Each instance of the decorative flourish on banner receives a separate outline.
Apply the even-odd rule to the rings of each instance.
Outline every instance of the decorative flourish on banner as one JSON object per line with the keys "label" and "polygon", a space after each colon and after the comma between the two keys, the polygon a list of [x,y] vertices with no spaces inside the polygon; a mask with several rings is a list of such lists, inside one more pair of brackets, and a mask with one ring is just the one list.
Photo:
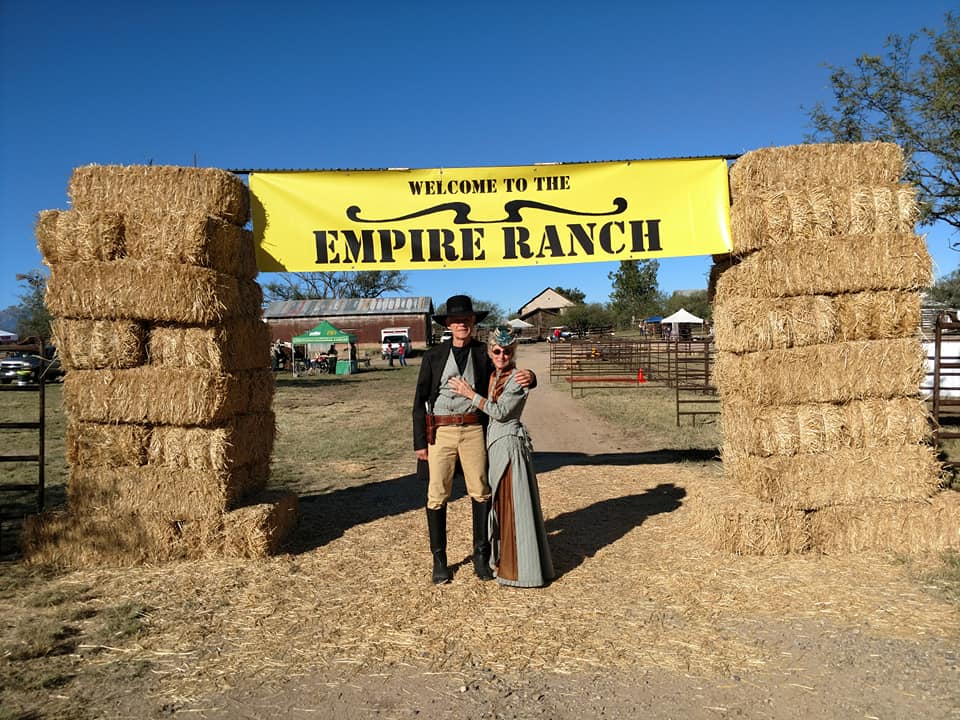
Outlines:
{"label": "decorative flourish on banner", "polygon": [[629,205],[624,197],[615,197],[612,202],[614,207],[613,211],[594,212],[573,210],[535,201],[522,199],[509,201],[503,205],[507,216],[501,219],[477,220],[470,218],[471,207],[469,203],[459,202],[444,203],[405,215],[390,218],[374,219],[360,218],[361,208],[355,205],[348,207],[345,213],[349,220],[360,223],[385,223],[409,220],[451,210],[455,213],[453,224],[473,224],[518,223],[523,222],[522,210],[526,208],[537,209],[555,213],[578,216],[602,217],[623,214]]}

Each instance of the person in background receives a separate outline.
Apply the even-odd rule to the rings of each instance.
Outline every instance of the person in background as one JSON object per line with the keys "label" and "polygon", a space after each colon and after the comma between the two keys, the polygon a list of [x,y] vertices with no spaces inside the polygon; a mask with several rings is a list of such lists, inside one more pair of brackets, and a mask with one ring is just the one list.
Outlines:
{"label": "person in background", "polygon": [[279,341],[275,341],[272,346],[271,351],[272,368],[274,371],[278,371],[282,365],[283,357],[283,353]]}
{"label": "person in background", "polygon": [[327,354],[328,368],[328,372],[331,374],[335,374],[337,370],[338,352],[335,344],[332,344]]}
{"label": "person in background", "polygon": [[491,563],[498,584],[520,587],[540,587],[554,578],[554,570],[541,508],[538,485],[533,463],[533,447],[525,428],[520,420],[529,391],[516,382],[516,356],[517,340],[507,327],[501,326],[492,331],[488,339],[488,351],[495,370],[489,381],[486,398],[477,392],[465,378],[453,377],[447,382],[453,391],[470,401],[471,406],[490,417],[486,433],[486,444],[488,460],[488,478],[493,499],[489,527],[492,552]]}
{"label": "person in background", "polygon": [[[432,581],[436,584],[451,582],[446,553],[446,508],[451,495],[454,472],[459,459],[472,508],[473,524],[473,561],[475,574],[482,580],[494,579],[489,564],[488,520],[490,509],[490,489],[486,477],[486,447],[484,439],[485,416],[472,408],[469,400],[455,392],[448,384],[452,377],[463,377],[471,386],[486,387],[494,368],[485,344],[473,338],[473,328],[489,313],[474,310],[471,298],[465,295],[454,295],[447,300],[445,314],[435,315],[433,319],[451,331],[451,339],[429,349],[423,354],[416,386],[413,410],[413,432],[414,450],[418,461],[417,476],[427,481],[426,513],[433,564]],[[528,369],[515,372],[516,383],[525,387],[535,386],[536,378]]]}
{"label": "person in background", "polygon": [[398,344],[398,362],[400,366],[407,366],[405,358],[405,343],[402,342]]}
{"label": "person in background", "polygon": [[393,353],[393,348],[392,343],[387,343],[386,353],[387,357],[389,366],[392,367],[394,366]]}

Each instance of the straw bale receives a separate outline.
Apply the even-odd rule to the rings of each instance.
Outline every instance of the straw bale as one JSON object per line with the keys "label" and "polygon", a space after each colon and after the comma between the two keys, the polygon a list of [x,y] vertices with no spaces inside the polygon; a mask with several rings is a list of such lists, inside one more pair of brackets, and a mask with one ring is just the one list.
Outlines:
{"label": "straw bale", "polygon": [[234,175],[219,169],[166,166],[108,166],[91,165],[75,169],[70,180],[68,191],[74,208],[82,210],[121,212],[127,214],[145,211],[164,212],[172,214],[194,212],[223,218],[242,226],[249,220],[249,195],[247,187]]}
{"label": "straw bale", "polygon": [[170,426],[155,426],[150,434],[147,458],[151,465],[177,467],[198,470],[224,471],[247,464],[270,462],[276,433],[275,415],[271,411],[247,415],[237,415],[222,427],[208,428]]}
{"label": "straw bale", "polygon": [[706,485],[699,488],[699,498],[692,505],[693,520],[707,547],[713,550],[741,555],[782,555],[808,552],[811,548],[811,539],[806,512],[776,506],[729,487],[720,488]]}
{"label": "straw bale", "polygon": [[[219,558],[261,558],[278,551],[282,542],[296,525],[298,514],[296,496],[288,493],[260,493],[251,503],[230,511],[182,521],[138,512],[87,513],[67,512],[48,512],[26,517],[21,534],[21,546],[27,563],[79,568],[151,564],[179,560],[193,560]],[[257,475],[257,470],[251,468],[251,476]],[[261,484],[251,491],[260,492]]]}
{"label": "straw bale", "polygon": [[115,467],[74,465],[70,469],[67,491],[69,508],[72,513],[92,515],[109,513],[118,514],[133,513],[169,521],[183,521],[220,516],[247,496],[262,489],[267,479],[264,465],[239,467],[224,471],[199,470],[152,465]]}
{"label": "straw bale", "polygon": [[291,493],[272,493],[256,499],[255,503],[234,510],[224,515],[224,537],[222,553],[224,557],[243,558],[258,558],[275,554],[296,525],[299,516],[297,496]]}
{"label": "straw bale", "polygon": [[741,355],[718,351],[713,370],[713,380],[723,400],[735,399],[763,406],[811,403],[841,403],[862,399],[875,398],[916,397],[925,374],[925,354],[918,338],[847,342],[758,352]]}
{"label": "straw bale", "polygon": [[869,291],[831,296],[813,295],[765,299],[762,303],[751,297],[729,297],[714,306],[714,327],[717,350],[739,353],[859,340],[895,339],[915,336],[920,326],[921,293],[907,291]]}
{"label": "straw bale", "polygon": [[713,262],[709,271],[708,280],[707,296],[709,302],[713,303],[715,299],[717,283],[720,277],[727,269],[740,262],[740,258],[729,254],[717,255],[712,256]]}
{"label": "straw bale", "polygon": [[734,297],[755,297],[768,298],[881,290],[917,290],[930,286],[932,279],[932,263],[924,238],[908,233],[903,234],[848,236],[829,238],[812,238],[805,242],[756,252],[743,258],[739,264],[729,268],[717,279],[715,299],[718,304]]}
{"label": "straw bale", "polygon": [[158,368],[149,365],[125,370],[82,370],[69,372],[64,382],[63,397],[66,410],[76,419],[106,423],[112,422],[157,425],[222,425],[236,415],[268,412],[272,401],[274,377],[270,370],[255,370],[221,374],[207,370]]}
{"label": "straw bale", "polygon": [[260,319],[247,317],[232,320],[223,325],[212,327],[193,327],[158,325],[151,329],[148,346],[151,365],[167,367],[200,368],[226,372],[270,367],[270,329]]}
{"label": "straw bale", "polygon": [[125,256],[125,232],[123,216],[115,212],[90,212],[49,210],[40,212],[35,227],[35,233],[39,248],[47,264],[88,260],[99,261],[109,261]]}
{"label": "straw bale", "polygon": [[960,548],[960,493],[948,490],[936,494],[927,502],[865,502],[850,506],[825,508],[813,511],[792,510],[771,504],[737,491],[706,486],[693,509],[694,520],[707,547],[714,550],[742,555],[783,555],[797,553],[816,552],[834,555],[870,551],[881,551],[912,554]]}
{"label": "straw bale", "polygon": [[825,143],[763,148],[749,152],[737,159],[730,171],[730,184],[734,202],[742,195],[761,191],[798,190],[811,186],[830,185],[846,187],[887,185],[899,182],[905,171],[905,158],[899,146],[891,143],[871,142],[867,143]]}
{"label": "straw bale", "polygon": [[186,558],[183,547],[178,543],[179,533],[175,523],[129,514],[88,516],[65,512],[46,512],[26,518],[21,533],[21,542],[24,558],[28,563],[78,568],[106,566],[127,566]]}
{"label": "straw bale", "polygon": [[172,213],[167,210],[144,210],[129,213],[125,216],[127,253],[131,258],[167,263],[178,263],[205,267],[236,277],[252,280],[257,273],[253,233],[234,224],[209,215],[196,213]]}
{"label": "straw bale", "polygon": [[178,522],[177,553],[190,558],[200,559],[221,558],[262,558],[277,552],[298,521],[298,497],[290,493],[275,491],[265,492],[256,490],[256,495],[241,506],[220,515]]}
{"label": "straw bale", "polygon": [[135,367],[144,363],[146,358],[145,347],[146,332],[142,324],[130,321],[96,320],[77,320],[57,318],[51,322],[53,340],[63,367],[68,370],[113,368],[118,369]]}
{"label": "straw bale", "polygon": [[260,286],[256,281],[240,279],[237,281],[238,291],[238,304],[233,315],[239,317],[260,319],[262,317],[263,299],[263,294]]}
{"label": "straw bale", "polygon": [[212,325],[234,317],[259,317],[261,312],[259,288],[254,281],[240,280],[209,269],[175,264],[146,262],[128,259],[108,263],[92,262],[62,263],[53,267],[47,288],[46,303],[52,315],[81,319],[123,319],[178,323],[188,325]]}
{"label": "straw bale", "polygon": [[740,254],[765,247],[774,247],[787,244],[804,245],[811,238],[850,235],[874,235],[911,233],[919,215],[915,189],[907,184],[869,187],[853,186],[804,188],[793,191],[780,191],[740,195],[729,211],[734,253]]}
{"label": "straw bale", "polygon": [[842,449],[824,453],[760,457],[725,451],[723,455],[724,471],[744,492],[782,507],[800,510],[811,510],[833,506],[855,505],[867,500],[900,501],[919,501],[934,495],[940,486],[940,468],[934,449],[925,445],[891,445],[883,447]]}
{"label": "straw bale", "polygon": [[[232,513],[200,520],[172,521],[130,513],[87,515],[63,512],[47,512],[26,518],[21,534],[21,545],[26,563],[75,568],[142,565],[188,560],[206,560],[224,557],[263,557],[277,549],[292,525],[289,508],[296,498],[274,509],[274,515],[261,511],[262,519],[258,526],[250,510],[243,508],[237,520],[231,520]],[[241,534],[234,528],[238,523],[247,533]],[[229,534],[225,527],[227,518],[231,518]],[[246,522],[237,523],[242,517]]]}
{"label": "straw bale", "polygon": [[840,405],[827,403],[763,406],[737,400],[723,402],[721,417],[724,441],[727,452],[765,457],[774,455],[783,456],[807,453],[827,453],[846,448],[875,448],[899,443],[909,445],[919,444],[929,438],[931,430],[926,404],[920,398],[902,398],[856,400]]}
{"label": "straw bale", "polygon": [[830,554],[884,551],[907,553],[941,552],[949,549],[960,550],[960,493],[946,489],[925,503],[869,503],[847,508],[826,508],[810,514],[811,533],[815,547],[821,552]]}
{"label": "straw bale", "polygon": [[139,466],[147,463],[151,429],[145,425],[129,424],[83,422],[70,418],[67,424],[65,439],[65,449],[67,462],[72,465],[110,467]]}

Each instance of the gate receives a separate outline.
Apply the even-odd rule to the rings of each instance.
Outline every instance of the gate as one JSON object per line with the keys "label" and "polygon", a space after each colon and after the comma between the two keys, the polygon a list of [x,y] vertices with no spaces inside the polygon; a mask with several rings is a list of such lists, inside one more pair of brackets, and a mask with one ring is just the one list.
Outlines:
{"label": "gate", "polygon": [[[0,538],[2,538],[2,525],[8,522],[21,520],[26,514],[43,511],[45,502],[45,383],[44,371],[48,366],[45,361],[44,345],[42,341],[32,345],[0,345],[0,353],[12,352],[29,353],[40,361],[36,373],[26,374],[21,378],[3,378],[5,384],[0,384],[0,392],[36,394],[37,419],[4,419],[0,424],[0,436],[27,431],[35,431],[37,435],[36,453],[0,454],[0,463],[37,463],[36,482],[0,482]],[[34,494],[35,509],[27,506],[16,497],[28,493]],[[4,440],[3,447],[10,447],[10,443]],[[6,499],[11,495],[15,496],[13,502]],[[8,407],[13,403],[5,402],[3,406]]]}
{"label": "gate", "polygon": [[[936,444],[942,447],[944,440],[960,439],[960,430],[944,430],[943,421],[949,417],[949,425],[956,426],[960,412],[960,324],[947,313],[941,313],[936,320],[931,354],[927,355],[927,379],[926,388],[930,394],[928,401],[934,426],[933,434]],[[953,468],[960,467],[960,459],[944,462],[945,466]]]}

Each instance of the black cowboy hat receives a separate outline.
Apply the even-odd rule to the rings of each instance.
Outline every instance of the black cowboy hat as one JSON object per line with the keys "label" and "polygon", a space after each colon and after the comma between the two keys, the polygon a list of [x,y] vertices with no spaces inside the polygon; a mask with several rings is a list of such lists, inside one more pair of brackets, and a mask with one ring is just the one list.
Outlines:
{"label": "black cowboy hat", "polygon": [[475,311],[472,305],[472,301],[470,297],[465,295],[455,295],[447,299],[446,306],[446,313],[434,315],[433,320],[446,328],[448,316],[458,316],[473,315],[477,324],[489,315],[489,311]]}

